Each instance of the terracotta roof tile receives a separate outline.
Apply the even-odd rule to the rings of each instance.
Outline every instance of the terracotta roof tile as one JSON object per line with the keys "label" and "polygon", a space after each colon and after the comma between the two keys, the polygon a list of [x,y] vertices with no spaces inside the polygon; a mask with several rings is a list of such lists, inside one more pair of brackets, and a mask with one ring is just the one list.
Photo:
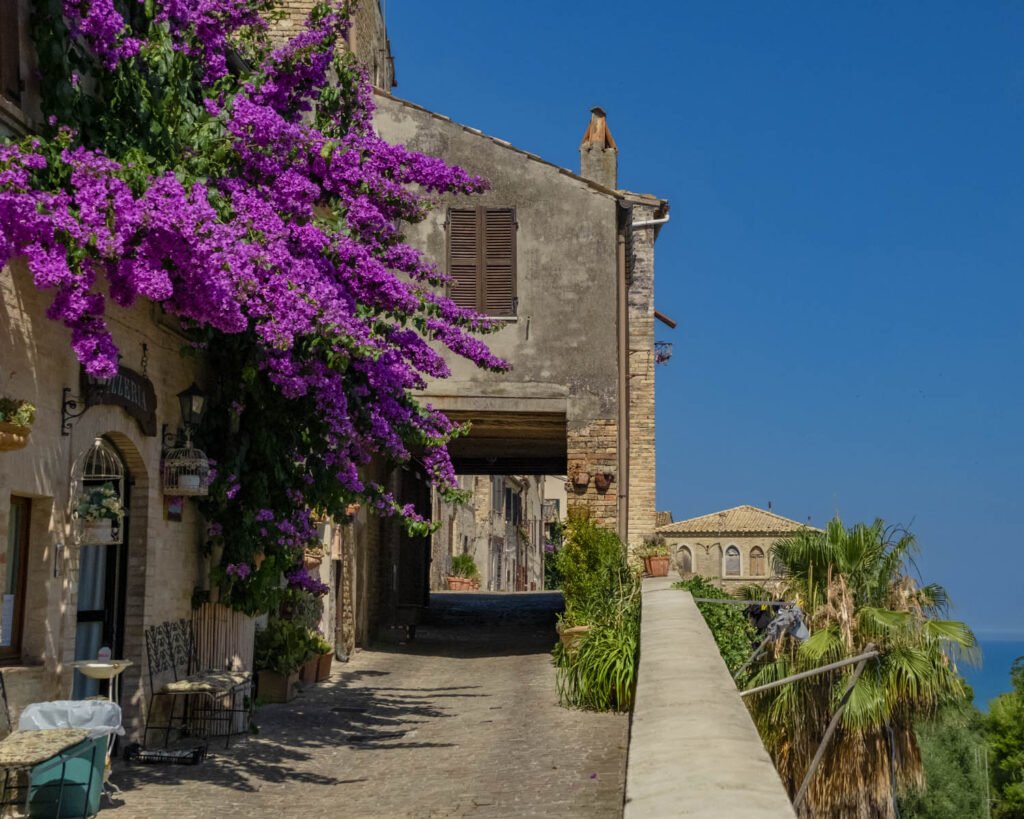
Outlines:
{"label": "terracotta roof tile", "polygon": [[743,505],[734,508],[668,524],[657,528],[657,532],[664,535],[677,534],[788,534],[801,529],[822,531],[806,524],[791,520],[762,509],[748,505]]}

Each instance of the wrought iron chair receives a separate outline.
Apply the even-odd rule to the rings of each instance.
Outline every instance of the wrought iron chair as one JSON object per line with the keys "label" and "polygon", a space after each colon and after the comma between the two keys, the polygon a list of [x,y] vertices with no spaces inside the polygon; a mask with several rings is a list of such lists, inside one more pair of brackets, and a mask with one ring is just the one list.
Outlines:
{"label": "wrought iron chair", "polygon": [[[148,736],[151,731],[164,730],[164,748],[168,745],[171,730],[177,729],[182,735],[197,728],[204,745],[208,745],[212,725],[225,724],[225,749],[229,746],[236,715],[244,715],[242,732],[247,731],[251,720],[253,704],[251,672],[243,671],[198,669],[192,625],[188,619],[167,622],[147,628],[145,634],[150,690],[150,700],[142,745],[148,747]],[[159,698],[170,698],[169,711],[163,724],[153,724],[154,707]],[[179,699],[182,704],[180,717],[177,708]]]}

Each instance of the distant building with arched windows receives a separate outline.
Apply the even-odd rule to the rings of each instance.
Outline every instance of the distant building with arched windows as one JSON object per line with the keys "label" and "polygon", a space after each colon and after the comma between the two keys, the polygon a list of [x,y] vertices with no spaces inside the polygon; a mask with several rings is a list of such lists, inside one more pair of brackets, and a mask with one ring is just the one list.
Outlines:
{"label": "distant building with arched windows", "polygon": [[780,577],[774,570],[771,552],[775,543],[801,530],[821,531],[810,526],[749,505],[745,505],[677,522],[664,522],[656,531],[663,537],[670,550],[673,570],[685,577],[695,574],[714,579],[727,591],[748,584],[758,584],[776,580]]}

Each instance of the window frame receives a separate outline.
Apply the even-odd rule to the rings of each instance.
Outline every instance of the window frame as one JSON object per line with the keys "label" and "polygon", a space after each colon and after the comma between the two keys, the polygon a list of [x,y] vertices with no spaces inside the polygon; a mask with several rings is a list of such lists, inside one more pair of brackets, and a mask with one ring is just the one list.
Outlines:
{"label": "window frame", "polygon": [[[22,30],[21,22],[22,16],[20,0],[0,0],[0,6],[10,13],[8,20],[0,30],[0,44],[11,49],[12,55],[0,54],[0,97],[5,103],[18,109],[22,108],[24,102],[25,84],[22,62]],[[6,77],[6,69],[8,61],[14,73],[14,77]],[[9,90],[6,84],[9,79],[17,87]]]}
{"label": "window frame", "polygon": [[[730,544],[723,553],[723,577],[743,577],[742,566],[742,551],[734,544]],[[734,574],[729,571],[729,560],[735,557],[737,570]],[[730,552],[735,552],[735,554],[730,554]]]}
{"label": "window frame", "polygon": [[[750,567],[749,572],[751,577],[762,577],[767,576],[767,555],[764,549],[756,545],[750,549],[749,558],[749,563]],[[760,571],[755,570],[755,560],[760,559]]]}
{"label": "window frame", "polygon": [[5,647],[0,645],[0,665],[18,664],[21,660],[23,643],[29,555],[31,544],[31,529],[32,507],[31,498],[11,494],[10,499],[8,525],[8,533],[11,533],[11,524],[17,507],[21,509],[18,518],[22,525],[17,535],[20,541],[13,545],[8,534],[7,553],[8,559],[19,549],[19,560],[15,582],[15,601],[11,629],[11,644]]}
{"label": "window frame", "polygon": [[[473,213],[475,218],[476,268],[476,302],[473,308],[476,312],[493,320],[512,322],[518,320],[518,233],[519,225],[516,207],[498,207],[477,206],[465,208],[448,207],[444,225],[445,233],[445,246],[446,272],[449,277],[453,277],[452,228],[452,213]],[[486,250],[486,218],[488,213],[508,213],[511,218],[511,239],[510,268],[511,310],[510,314],[491,313],[487,311],[486,302],[487,257]],[[446,297],[452,298],[452,287],[450,281],[445,288]]]}

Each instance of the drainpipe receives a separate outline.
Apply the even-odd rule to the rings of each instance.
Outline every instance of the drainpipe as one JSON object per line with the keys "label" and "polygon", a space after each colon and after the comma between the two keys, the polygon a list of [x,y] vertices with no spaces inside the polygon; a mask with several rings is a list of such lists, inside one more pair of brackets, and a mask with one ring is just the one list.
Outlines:
{"label": "drainpipe", "polygon": [[670,218],[667,214],[665,217],[648,220],[643,220],[632,223],[633,228],[663,225],[668,222],[669,222]]}
{"label": "drainpipe", "polygon": [[618,418],[617,422],[618,458],[617,484],[618,488],[618,534],[624,544],[628,545],[629,500],[628,496],[630,440],[629,435],[629,418],[628,345],[629,341],[628,324],[628,296],[626,246],[626,231],[630,229],[633,208],[619,203],[618,210],[619,222],[617,234],[617,324],[618,346]]}

